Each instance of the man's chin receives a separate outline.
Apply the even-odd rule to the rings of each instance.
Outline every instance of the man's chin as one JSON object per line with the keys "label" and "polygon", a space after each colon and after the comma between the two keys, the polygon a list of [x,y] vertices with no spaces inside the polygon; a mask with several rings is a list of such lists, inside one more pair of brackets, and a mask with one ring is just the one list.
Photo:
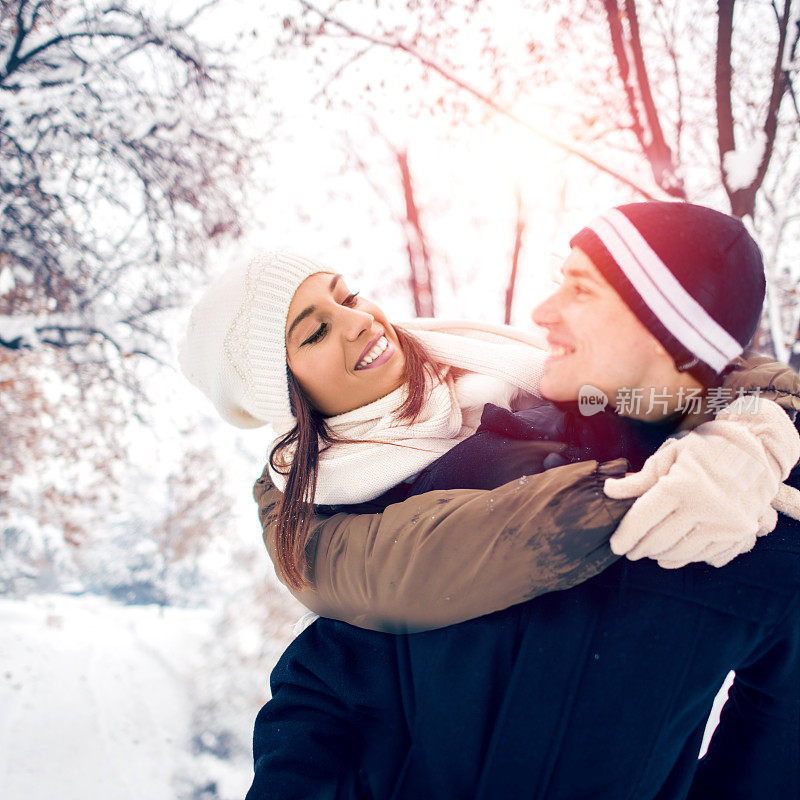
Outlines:
{"label": "man's chin", "polygon": [[565,386],[560,386],[554,382],[549,382],[545,376],[540,386],[540,391],[543,398],[551,402],[563,403],[576,402],[578,399],[577,388]]}

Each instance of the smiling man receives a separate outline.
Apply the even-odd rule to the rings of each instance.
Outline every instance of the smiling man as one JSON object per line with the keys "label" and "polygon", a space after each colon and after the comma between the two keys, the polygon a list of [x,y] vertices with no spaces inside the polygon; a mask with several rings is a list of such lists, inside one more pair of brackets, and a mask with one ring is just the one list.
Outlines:
{"label": "smiling man", "polygon": [[750,341],[756,329],[763,302],[765,282],[760,252],[740,221],[706,208],[687,204],[640,203],[609,210],[571,239],[572,251],[562,267],[563,286],[533,311],[534,322],[547,329],[552,352],[541,388],[544,396],[553,401],[575,401],[581,384],[590,384],[605,392],[617,408],[620,389],[636,388],[644,397],[657,392],[666,395],[667,405],[628,412],[629,417],[658,419],[675,413],[688,392],[717,384],[719,375]]}
{"label": "smiling man", "polygon": [[548,330],[548,343],[551,354],[547,361],[541,388],[543,396],[554,402],[574,402],[579,396],[581,388],[588,385],[602,391],[613,408],[621,405],[620,389],[635,387],[644,398],[655,393],[665,396],[667,407],[632,409],[630,416],[642,419],[657,419],[677,412],[681,400],[690,392],[703,391],[703,383],[691,374],[678,369],[675,362],[660,342],[643,324],[582,249],[576,246],[565,261],[562,270],[563,281],[560,289],[534,310],[533,319],[536,324]]}
{"label": "smiling man", "polygon": [[[702,207],[675,203],[643,203],[620,207],[600,217],[574,237],[561,288],[534,311],[534,320],[547,329],[551,350],[541,387],[547,402],[515,414],[487,406],[481,430],[418,475],[412,492],[453,485],[453,475],[495,472],[510,439],[550,439],[565,443],[564,461],[625,455],[640,473],[607,483],[609,496],[636,499],[616,535],[633,519],[615,550],[644,560],[622,559],[581,583],[460,624],[412,635],[394,636],[319,619],[291,645],[272,675],[273,698],[260,713],[255,732],[256,777],[249,797],[517,798],[746,799],[800,797],[800,524],[783,516],[769,535],[755,538],[776,525],[768,505],[782,479],[798,487],[800,439],[790,421],[800,406],[800,378],[784,367],[756,358],[744,372],[738,358],[755,332],[765,291],[760,252],[740,221]],[[775,400],[748,419],[741,406],[723,411],[712,424],[696,427],[707,414],[683,408],[687,393],[739,385]],[[585,515],[602,494],[596,483],[583,495],[540,504],[539,532],[570,526],[588,536]],[[630,389],[660,396],[623,416],[610,411],[584,418],[575,403],[587,383],[604,393],[615,407]],[[505,567],[489,582],[500,597],[532,543],[516,524],[490,547],[491,554],[508,547]],[[707,757],[696,760],[713,697],[730,669],[737,677]],[[354,535],[335,547],[346,556],[358,543],[353,515],[315,520],[316,546],[328,549],[344,529]],[[491,513],[477,520],[458,516],[458,496],[447,496],[447,514],[461,519],[464,547],[483,534],[474,525],[491,525]],[[445,606],[462,590],[452,548],[428,569],[432,585],[444,571],[455,584]],[[264,479],[255,487],[263,522],[268,530],[276,493]],[[414,510],[413,497],[383,514],[395,526]],[[555,484],[573,480],[574,463],[541,473]],[[488,557],[461,582],[475,590],[493,561]],[[423,550],[436,535],[416,515]],[[629,506],[600,509],[613,526]],[[526,491],[522,483],[509,491],[521,508]],[[382,521],[372,514],[367,525],[380,534]],[[614,560],[604,540],[593,548]],[[686,529],[686,507],[699,530]],[[417,593],[430,605],[424,582]],[[682,569],[661,569],[698,560]],[[568,538],[557,545],[569,553]]]}

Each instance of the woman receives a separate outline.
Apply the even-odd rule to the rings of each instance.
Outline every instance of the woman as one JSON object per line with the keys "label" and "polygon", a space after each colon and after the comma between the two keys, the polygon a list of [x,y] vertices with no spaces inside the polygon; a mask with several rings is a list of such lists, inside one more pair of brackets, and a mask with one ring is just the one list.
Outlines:
{"label": "woman", "polygon": [[[435,627],[477,616],[590,577],[614,559],[606,552],[600,557],[597,546],[613,529],[608,500],[597,491],[605,477],[622,475],[623,465],[570,464],[557,469],[559,481],[542,471],[564,450],[563,444],[504,439],[504,454],[511,477],[533,475],[526,483],[513,482],[490,495],[479,485],[472,494],[429,498],[448,507],[437,522],[436,508],[416,498],[402,502],[418,474],[477,430],[484,403],[519,409],[536,401],[544,356],[535,339],[510,329],[480,324],[417,321],[405,329],[391,325],[379,308],[349,292],[343,279],[318,263],[286,254],[267,254],[223,275],[196,306],[182,354],[183,371],[211,397],[223,417],[244,428],[271,422],[279,435],[270,454],[269,479],[284,492],[274,520],[268,505],[262,504],[266,544],[282,580],[312,610],[366,627],[397,629]],[[345,533],[321,548],[317,528],[311,526],[313,506],[359,505],[377,499],[376,511],[392,503],[395,537],[380,529],[385,521],[362,516],[333,517]],[[586,551],[555,559],[558,547],[549,547],[545,561],[530,541],[569,534],[579,540],[581,530],[594,532]],[[538,534],[525,537],[525,547],[503,545],[504,532],[520,520],[520,496],[531,500],[522,529]],[[583,516],[556,526],[549,510],[565,502],[587,509]],[[498,486],[509,473],[501,466],[493,476]],[[540,419],[552,418],[553,408],[538,406]],[[795,431],[785,417],[787,442]],[[262,494],[270,487],[263,477]]]}

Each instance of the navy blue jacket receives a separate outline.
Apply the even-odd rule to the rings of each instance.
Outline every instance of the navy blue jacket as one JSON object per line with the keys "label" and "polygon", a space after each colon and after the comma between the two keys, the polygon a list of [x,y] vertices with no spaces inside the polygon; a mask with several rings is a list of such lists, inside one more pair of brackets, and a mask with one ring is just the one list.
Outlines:
{"label": "navy blue jacket", "polygon": [[[552,593],[488,616],[438,630],[409,635],[379,634],[329,620],[318,620],[291,644],[271,675],[272,698],[259,713],[254,734],[255,777],[247,800],[295,798],[528,798],[735,799],[800,797],[800,524],[782,516],[776,530],[722,570],[698,563],[679,570],[663,570],[650,560],[619,560],[603,573],[569,590]],[[606,414],[585,418],[546,403],[516,416],[487,407],[482,433],[450,451],[421,475],[415,489],[421,491],[480,473],[504,435],[567,440],[567,457],[609,459],[626,452],[635,470],[670,432],[670,424],[651,426]],[[703,730],[715,694],[731,668],[738,674],[706,758],[697,760]],[[800,486],[796,471],[789,481]]]}

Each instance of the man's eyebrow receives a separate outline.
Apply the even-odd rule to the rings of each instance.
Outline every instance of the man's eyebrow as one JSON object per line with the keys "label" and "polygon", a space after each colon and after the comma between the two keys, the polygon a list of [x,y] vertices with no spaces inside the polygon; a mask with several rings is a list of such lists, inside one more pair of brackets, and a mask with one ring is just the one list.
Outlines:
{"label": "man's eyebrow", "polygon": [[566,268],[562,268],[561,273],[564,277],[568,277],[576,279],[584,279],[595,284],[599,283],[596,277],[586,270],[578,267],[573,267],[571,266]]}
{"label": "man's eyebrow", "polygon": [[[300,323],[310,315],[313,314],[316,309],[316,305],[311,305],[301,311],[293,321],[290,326],[286,336],[287,342],[291,339],[293,333],[297,325]],[[333,291],[338,283],[342,278],[342,274],[336,274],[333,277],[329,285],[329,291],[333,292]]]}

